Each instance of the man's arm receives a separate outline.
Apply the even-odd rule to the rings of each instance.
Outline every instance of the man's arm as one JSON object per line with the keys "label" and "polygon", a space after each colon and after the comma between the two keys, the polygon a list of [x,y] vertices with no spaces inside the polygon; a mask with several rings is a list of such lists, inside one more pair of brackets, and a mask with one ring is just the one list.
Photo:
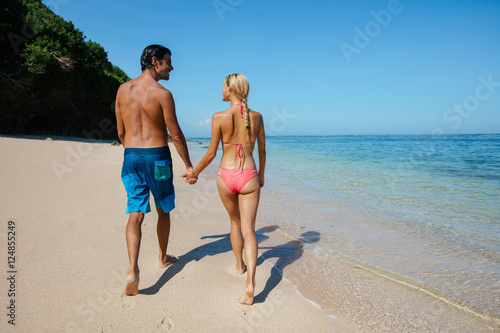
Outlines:
{"label": "man's arm", "polygon": [[186,142],[185,138],[181,129],[178,123],[175,110],[175,104],[171,93],[167,90],[163,95],[163,97],[161,100],[161,104],[163,111],[164,120],[170,134],[172,138],[172,141],[178,153],[185,164],[186,168],[191,170],[193,168],[190,159]]}
{"label": "man's arm", "polygon": [[123,120],[121,113],[119,102],[120,88],[117,93],[117,95],[115,103],[115,113],[117,125],[117,129],[119,140],[121,141],[122,145],[124,145],[125,137],[125,128]]}

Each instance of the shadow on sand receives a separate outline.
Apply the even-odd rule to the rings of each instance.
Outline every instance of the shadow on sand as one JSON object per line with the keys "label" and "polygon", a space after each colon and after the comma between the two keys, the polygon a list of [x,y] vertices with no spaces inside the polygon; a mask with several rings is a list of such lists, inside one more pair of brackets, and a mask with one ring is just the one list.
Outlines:
{"label": "shadow on sand", "polygon": [[[186,265],[192,261],[198,261],[202,259],[206,256],[210,256],[232,251],[230,240],[230,233],[225,234],[205,236],[200,239],[206,239],[213,238],[218,240],[199,246],[195,248],[178,258],[176,262],[165,270],[165,271],[155,284],[149,287],[139,290],[139,294],[151,295],[155,294],[172,278],[181,271]],[[267,227],[264,227],[256,231],[257,241],[260,242],[270,237],[265,234],[271,232],[277,229],[277,226],[271,226]]]}
{"label": "shadow on sand", "polygon": [[274,266],[263,290],[255,296],[254,301],[256,303],[261,303],[265,301],[271,291],[280,283],[283,278],[283,272],[284,268],[297,260],[302,256],[304,249],[304,245],[307,244],[317,243],[320,239],[320,233],[315,231],[308,231],[301,234],[301,238],[298,240],[293,240],[281,245],[270,247],[259,247],[260,250],[265,249],[269,249],[259,257],[257,265],[259,265],[263,263],[265,259],[272,258],[278,258]]}

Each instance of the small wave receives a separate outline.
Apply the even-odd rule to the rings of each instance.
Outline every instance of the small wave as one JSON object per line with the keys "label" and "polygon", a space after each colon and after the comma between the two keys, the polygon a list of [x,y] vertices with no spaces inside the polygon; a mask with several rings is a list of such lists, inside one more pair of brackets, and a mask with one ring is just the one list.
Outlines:
{"label": "small wave", "polygon": [[[464,300],[452,296],[440,290],[422,282],[396,273],[392,271],[334,251],[320,246],[314,236],[316,232],[308,232],[303,234],[302,238],[298,238],[276,227],[276,232],[287,239],[297,242],[302,250],[311,251],[337,263],[346,265],[355,268],[366,270],[378,276],[414,289],[441,300],[452,306],[481,318],[497,327],[500,326],[500,315],[485,309],[482,309]],[[316,300],[308,300],[321,308],[321,306]],[[274,268],[285,278],[282,271],[277,267]],[[307,233],[313,235],[313,239],[307,238]],[[300,294],[303,296],[297,285],[293,284]]]}

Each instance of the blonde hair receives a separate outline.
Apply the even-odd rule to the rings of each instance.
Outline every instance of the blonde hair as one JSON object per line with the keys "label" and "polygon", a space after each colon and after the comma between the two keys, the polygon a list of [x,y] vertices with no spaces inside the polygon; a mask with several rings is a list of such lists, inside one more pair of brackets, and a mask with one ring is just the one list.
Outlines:
{"label": "blonde hair", "polygon": [[250,89],[249,82],[246,76],[238,73],[228,75],[225,79],[225,85],[231,88],[236,97],[242,101],[245,125],[248,131],[250,131],[250,125],[251,127],[249,113],[248,104],[247,100]]}

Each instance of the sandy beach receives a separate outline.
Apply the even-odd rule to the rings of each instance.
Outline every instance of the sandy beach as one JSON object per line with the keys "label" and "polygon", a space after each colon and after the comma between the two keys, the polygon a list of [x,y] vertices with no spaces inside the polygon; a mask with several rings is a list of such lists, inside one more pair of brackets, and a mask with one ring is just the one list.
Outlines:
{"label": "sandy beach", "polygon": [[[142,228],[143,234],[139,263],[141,271],[140,294],[133,297],[124,296],[123,291],[128,263],[125,238],[127,216],[125,212],[126,194],[120,178],[124,147],[103,143],[92,143],[83,141],[30,139],[0,137],[0,182],[2,191],[0,237],[0,256],[3,284],[0,301],[5,313],[0,324],[1,332],[150,332],[165,331],[188,332],[492,332],[499,328],[497,321],[488,321],[410,286],[377,275],[341,259],[327,260],[302,242],[284,237],[271,221],[257,221],[259,256],[255,304],[251,306],[239,305],[238,300],[244,291],[245,277],[234,273],[234,260],[229,239],[229,221],[213,184],[201,178],[196,186],[188,186],[182,179],[183,164],[172,146],[177,208],[172,213],[172,225],[168,253],[178,256],[179,260],[167,269],[158,268],[158,247],[156,237],[156,212],[147,214]],[[285,269],[282,277],[272,265]],[[315,237],[314,230],[307,230],[306,237]],[[10,249],[8,241],[16,241]],[[289,249],[290,256],[282,256]]]}
{"label": "sandy beach", "polygon": [[[4,312],[0,326],[1,332],[152,332],[161,331],[194,332],[270,332],[301,331],[330,332],[335,326],[335,320],[297,293],[293,285],[272,273],[272,265],[266,261],[259,263],[257,277],[257,295],[254,306],[239,305],[238,300],[244,290],[245,276],[235,275],[233,258],[228,235],[229,227],[226,214],[217,196],[212,192],[204,194],[204,187],[187,186],[180,176],[183,166],[177,154],[173,152],[177,207],[172,213],[172,227],[168,252],[178,256],[179,260],[166,270],[158,268],[158,247],[156,237],[156,212],[147,214],[143,226],[143,235],[139,262],[141,270],[140,294],[134,297],[123,296],[123,290],[128,262],[124,232],[127,219],[125,212],[126,195],[120,177],[123,147],[100,143],[0,138],[2,199],[0,237],[3,287],[0,299]],[[14,253],[6,253],[8,231],[15,231]],[[8,256],[15,254],[15,261],[8,268]],[[14,311],[6,309],[13,301]],[[15,291],[10,296],[6,288]]]}

